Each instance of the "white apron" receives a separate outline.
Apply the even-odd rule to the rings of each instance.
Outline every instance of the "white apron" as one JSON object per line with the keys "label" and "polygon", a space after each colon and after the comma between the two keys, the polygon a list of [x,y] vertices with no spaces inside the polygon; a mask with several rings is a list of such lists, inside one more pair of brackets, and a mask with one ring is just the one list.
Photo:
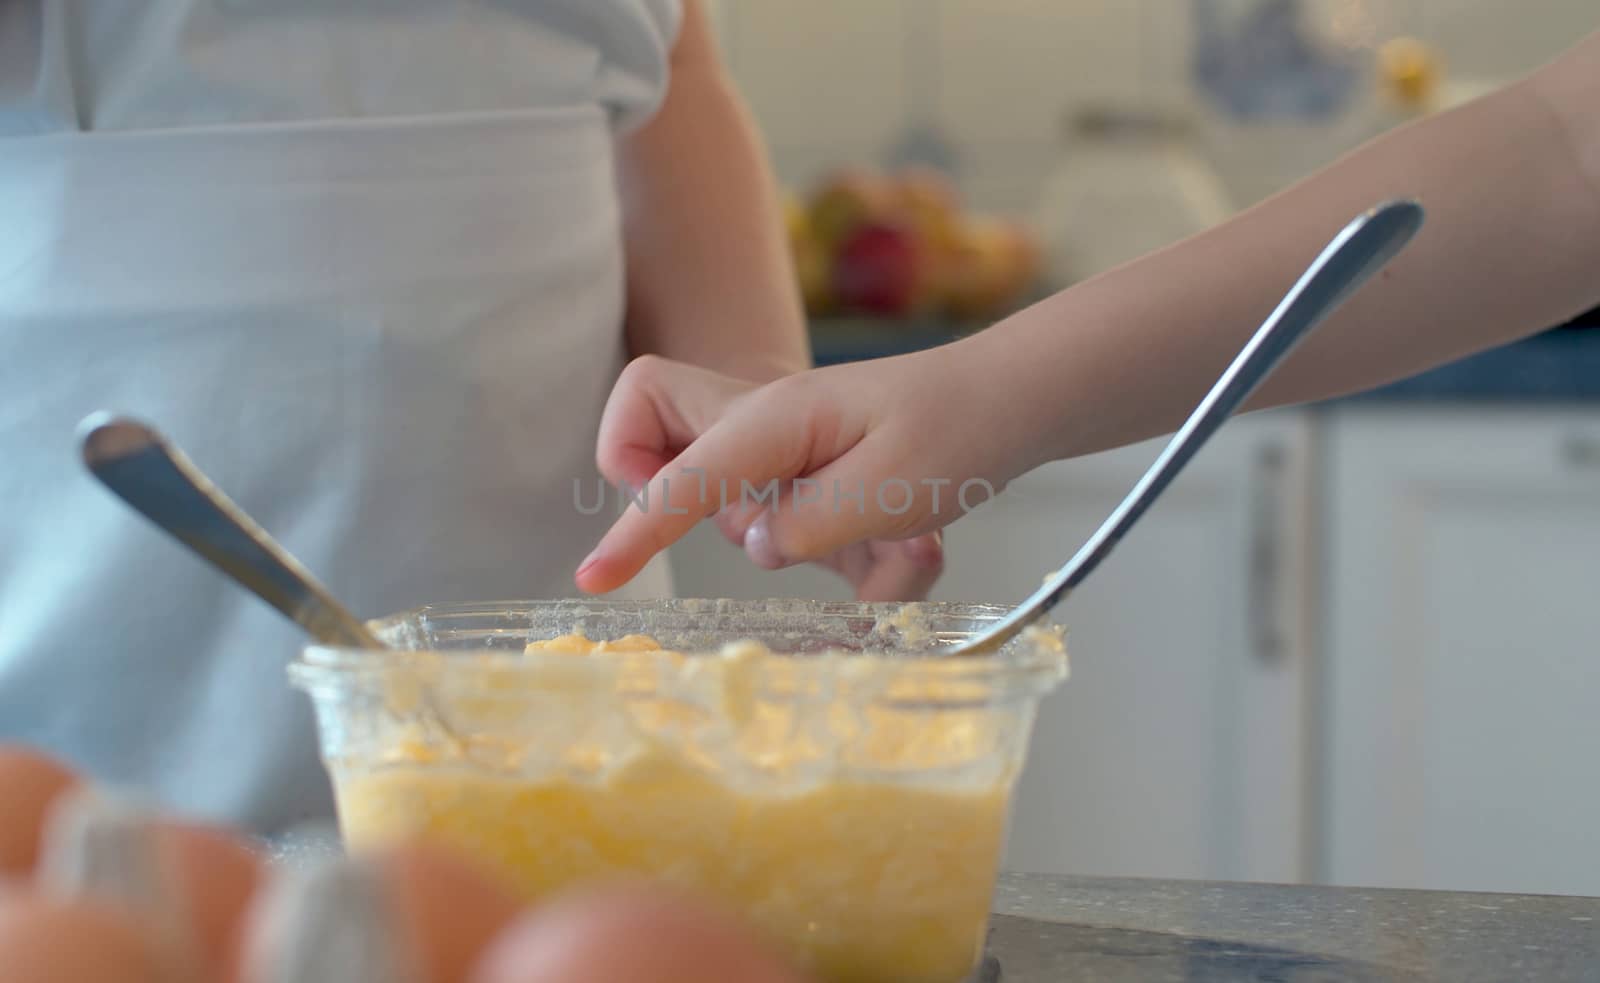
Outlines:
{"label": "white apron", "polygon": [[[576,507],[574,480],[592,502],[597,418],[624,359],[622,266],[610,123],[598,105],[570,109],[42,136],[0,141],[0,738],[47,746],[101,777],[142,787],[179,811],[272,832],[333,814],[306,699],[286,684],[284,667],[302,642],[297,629],[166,539],[84,475],[72,440],[77,421],[98,408],[134,413],[155,423],[360,614],[375,615],[434,601],[572,595],[572,573],[610,519]],[[660,564],[629,589],[632,596],[663,596],[670,585]]]}

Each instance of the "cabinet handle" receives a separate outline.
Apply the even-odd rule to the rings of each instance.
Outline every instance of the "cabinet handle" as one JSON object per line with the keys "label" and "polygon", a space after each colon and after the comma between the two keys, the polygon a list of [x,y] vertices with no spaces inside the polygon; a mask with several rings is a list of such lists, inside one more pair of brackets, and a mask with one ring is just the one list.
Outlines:
{"label": "cabinet handle", "polygon": [[1283,571],[1282,554],[1282,488],[1287,454],[1280,444],[1270,443],[1260,448],[1257,454],[1251,486],[1251,524],[1249,550],[1248,620],[1252,650],[1257,660],[1266,664],[1276,664],[1285,657],[1286,645],[1280,623],[1281,604],[1280,593]]}
{"label": "cabinet handle", "polygon": [[1576,469],[1593,469],[1600,468],[1600,439],[1584,435],[1570,435],[1564,441],[1562,447],[1562,456],[1568,467]]}

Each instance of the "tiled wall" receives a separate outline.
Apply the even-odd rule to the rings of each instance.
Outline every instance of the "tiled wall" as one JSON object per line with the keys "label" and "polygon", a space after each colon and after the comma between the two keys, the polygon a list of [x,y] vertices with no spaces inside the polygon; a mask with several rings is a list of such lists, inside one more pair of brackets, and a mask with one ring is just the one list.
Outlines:
{"label": "tiled wall", "polygon": [[[799,185],[840,161],[880,161],[912,121],[926,115],[960,155],[965,191],[982,206],[1025,211],[1059,152],[1062,120],[1087,104],[1182,107],[1195,104],[1188,83],[1189,3],[1185,0],[722,0],[714,4],[728,59],[758,117],[784,179]],[[1314,18],[1344,38],[1371,43],[1402,33],[1438,44],[1455,79],[1494,82],[1527,71],[1600,24],[1600,0],[1310,0]],[[1223,173],[1224,180],[1252,198],[1303,164],[1297,159],[1252,175]],[[1330,142],[1311,153],[1316,161],[1344,149]],[[1241,161],[1220,161],[1219,169],[1245,167]]]}

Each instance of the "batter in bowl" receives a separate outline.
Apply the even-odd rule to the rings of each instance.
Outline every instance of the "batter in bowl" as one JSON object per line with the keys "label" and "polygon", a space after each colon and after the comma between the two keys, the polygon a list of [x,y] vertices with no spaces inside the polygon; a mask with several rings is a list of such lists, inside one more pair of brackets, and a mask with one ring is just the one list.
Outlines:
{"label": "batter in bowl", "polygon": [[637,875],[666,881],[733,909],[825,979],[846,983],[889,980],[954,983],[966,977],[981,953],[994,878],[1004,840],[1011,790],[1029,723],[1013,708],[976,702],[958,671],[944,679],[926,662],[911,673],[884,673],[888,660],[845,654],[816,656],[837,663],[819,674],[815,660],[785,658],[753,643],[729,644],[718,657],[673,654],[641,634],[601,643],[574,633],[528,646],[529,660],[545,670],[541,691],[554,690],[577,710],[569,721],[514,725],[516,700],[444,698],[455,732],[486,735],[454,749],[421,740],[401,746],[383,760],[333,766],[344,834],[353,847],[373,846],[420,834],[464,849],[509,875],[531,901],[578,882]]}

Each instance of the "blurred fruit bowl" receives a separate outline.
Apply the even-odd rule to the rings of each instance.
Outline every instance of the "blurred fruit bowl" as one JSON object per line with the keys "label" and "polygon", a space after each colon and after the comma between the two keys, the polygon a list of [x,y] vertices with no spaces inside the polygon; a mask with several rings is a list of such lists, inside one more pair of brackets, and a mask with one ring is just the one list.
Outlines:
{"label": "blurred fruit bowl", "polygon": [[901,320],[936,318],[978,322],[1003,316],[1030,299],[1040,272],[1041,251],[1033,236],[1019,223],[967,211],[948,177],[930,169],[912,168],[888,175],[860,167],[837,170],[818,183],[807,196],[785,192],[787,232],[806,309],[811,316],[851,316]]}

